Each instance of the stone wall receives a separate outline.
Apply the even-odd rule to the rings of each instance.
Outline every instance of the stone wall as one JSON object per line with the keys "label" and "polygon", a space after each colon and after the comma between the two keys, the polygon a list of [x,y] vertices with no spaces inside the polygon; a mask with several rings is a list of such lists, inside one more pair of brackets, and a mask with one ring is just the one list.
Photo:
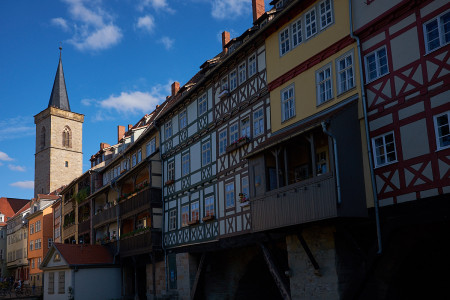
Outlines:
{"label": "stone wall", "polygon": [[[160,261],[162,262],[156,262],[155,264],[155,268],[156,290],[156,295],[160,295],[165,293],[166,286],[165,275],[165,266],[164,261]],[[146,286],[147,284],[147,297],[148,299],[152,299],[153,295],[153,268],[152,264],[147,264],[146,267],[147,281]]]}

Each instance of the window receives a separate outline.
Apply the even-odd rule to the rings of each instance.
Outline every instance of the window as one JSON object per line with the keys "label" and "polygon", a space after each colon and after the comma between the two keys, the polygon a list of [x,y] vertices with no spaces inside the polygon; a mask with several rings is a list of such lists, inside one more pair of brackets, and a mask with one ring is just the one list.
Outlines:
{"label": "window", "polygon": [[223,78],[222,77],[221,84],[221,90],[222,92],[228,90],[228,78],[227,76]]}
{"label": "window", "polygon": [[282,121],[286,121],[295,116],[295,108],[294,89],[294,85],[290,85],[290,86],[286,88],[281,91],[281,101]]}
{"label": "window", "polygon": [[65,271],[59,271],[58,274],[59,275],[58,282],[58,294],[64,294],[65,292]]}
{"label": "window", "polygon": [[286,28],[280,32],[279,40],[280,44],[280,56],[281,56],[287,53],[290,49],[289,29],[289,27],[288,26],[287,28]]}
{"label": "window", "polygon": [[315,8],[314,8],[305,14],[305,21],[306,39],[310,38],[311,37],[315,34],[317,33],[316,17],[316,13]]}
{"label": "window", "polygon": [[187,226],[189,219],[189,206],[187,205],[185,205],[181,207],[181,212],[182,226]]}
{"label": "window", "polygon": [[239,137],[238,134],[238,124],[237,122],[230,126],[230,144],[232,144],[237,141]]}
{"label": "window", "polygon": [[424,31],[426,47],[427,52],[430,52],[440,47],[450,43],[450,11],[446,12],[424,24]]}
{"label": "window", "polygon": [[214,197],[212,196],[210,196],[205,198],[205,217],[210,216],[214,216]]}
{"label": "window", "polygon": [[142,160],[142,152],[140,148],[137,153],[137,163],[140,163]]}
{"label": "window", "polygon": [[261,108],[259,109],[253,113],[253,129],[254,135],[255,137],[263,133],[264,131],[264,121],[263,108]]}
{"label": "window", "polygon": [[330,25],[333,21],[332,10],[331,4],[331,0],[324,0],[319,4],[320,16],[320,28],[323,29]]}
{"label": "window", "polygon": [[67,161],[65,161],[65,167],[69,167],[69,162]]}
{"label": "window", "polygon": [[202,145],[202,166],[204,166],[210,163],[211,161],[211,142],[209,141],[203,144]]}
{"label": "window", "polygon": [[230,74],[230,89],[231,91],[235,89],[236,89],[237,85],[236,71],[232,71]]}
{"label": "window", "polygon": [[48,248],[52,248],[51,247],[53,243],[53,242],[52,238],[49,238],[48,241]]}
{"label": "window", "polygon": [[241,84],[246,81],[246,64],[245,62],[240,65],[239,64],[238,70],[239,84]]}
{"label": "window", "polygon": [[71,131],[69,127],[67,126],[66,125],[62,133],[62,146],[65,147],[71,148],[72,147],[71,138]]}
{"label": "window", "polygon": [[450,112],[447,112],[442,114],[434,117],[437,142],[437,149],[442,149],[446,148],[450,146],[450,127],[449,122],[450,116]]}
{"label": "window", "polygon": [[132,167],[136,166],[137,160],[136,154],[135,152],[132,156]]}
{"label": "window", "polygon": [[30,251],[34,250],[33,249],[33,246],[34,242],[32,241],[30,241]]}
{"label": "window", "polygon": [[207,98],[205,93],[204,95],[199,98],[198,99],[198,112],[199,116],[203,115],[207,110]]}
{"label": "window", "polygon": [[35,267],[35,259],[32,259],[31,262],[31,268],[34,269]]}
{"label": "window", "polygon": [[227,142],[227,130],[225,129],[219,133],[219,154],[222,154],[226,152]]}
{"label": "window", "polygon": [[333,96],[332,90],[331,63],[320,70],[316,72],[316,76],[317,96],[317,105],[319,105],[327,101],[331,100]]}
{"label": "window", "polygon": [[254,54],[250,56],[248,60],[248,77],[251,78],[255,73],[256,75],[256,54]]}
{"label": "window", "polygon": [[41,263],[41,256],[40,258],[39,256],[38,261],[37,267],[39,268],[39,267]]}
{"label": "window", "polygon": [[190,155],[191,154],[187,153],[182,156],[182,176],[185,176],[189,174],[190,170]]}
{"label": "window", "polygon": [[167,139],[171,137],[172,135],[172,121],[170,120],[169,122],[165,123],[164,127],[165,139]]}
{"label": "window", "polygon": [[383,47],[365,56],[366,74],[368,82],[372,81],[388,73],[388,67],[386,47]]}
{"label": "window", "polygon": [[34,246],[35,250],[39,249],[38,246],[38,240],[37,238],[34,242]]}
{"label": "window", "polygon": [[302,21],[303,20],[299,19],[298,20],[293,23],[292,22],[291,28],[292,26],[292,43],[293,47],[295,47],[299,45],[303,40],[302,33]]}
{"label": "window", "polygon": [[39,221],[41,220],[37,221],[35,226],[36,232],[39,232],[41,229],[41,221]]}
{"label": "window", "polygon": [[156,152],[156,139],[154,138],[150,140],[151,141],[147,143],[146,148],[146,153],[147,157]]}
{"label": "window", "polygon": [[372,140],[374,152],[374,158],[376,167],[385,165],[396,161],[396,154],[394,136],[393,131],[388,133],[384,134],[374,138]]}
{"label": "window", "polygon": [[30,224],[30,235],[34,234],[34,224]]}
{"label": "window", "polygon": [[168,161],[168,180],[174,180],[175,178],[174,161],[170,161],[169,163]]}
{"label": "window", "polygon": [[180,112],[179,117],[179,122],[180,130],[186,128],[187,126],[187,113],[185,109],[184,111]]}
{"label": "window", "polygon": [[54,294],[54,272],[49,272],[48,279],[48,294]]}
{"label": "window", "polygon": [[242,177],[241,182],[241,190],[244,195],[244,196],[247,200],[249,197],[249,183],[247,175],[246,177]]}
{"label": "window", "polygon": [[61,237],[60,236],[60,228],[58,227],[56,228],[55,229],[55,238]]}
{"label": "window", "polygon": [[191,221],[198,221],[199,219],[199,202],[197,201],[191,204]]}
{"label": "window", "polygon": [[337,73],[337,77],[338,93],[340,94],[354,87],[355,85],[354,81],[353,62],[353,53],[348,53],[342,57],[337,60],[336,65]]}
{"label": "window", "polygon": [[234,186],[234,183],[229,183],[231,184],[226,184],[225,188],[226,208],[230,208],[235,206]]}
{"label": "window", "polygon": [[175,230],[176,228],[177,219],[176,210],[174,209],[169,211],[169,230]]}
{"label": "window", "polygon": [[249,117],[247,117],[241,120],[241,137],[250,137],[250,121]]}

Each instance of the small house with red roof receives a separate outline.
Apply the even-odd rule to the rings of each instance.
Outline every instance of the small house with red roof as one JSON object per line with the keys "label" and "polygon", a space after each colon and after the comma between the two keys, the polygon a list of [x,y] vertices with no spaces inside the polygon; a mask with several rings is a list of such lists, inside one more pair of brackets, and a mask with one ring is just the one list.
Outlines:
{"label": "small house with red roof", "polygon": [[78,244],[69,244],[53,243],[39,268],[43,271],[44,281],[44,286],[43,295],[46,300],[67,298],[78,299],[117,299],[121,297],[121,275],[120,266],[116,264],[114,258],[106,247],[100,245]]}

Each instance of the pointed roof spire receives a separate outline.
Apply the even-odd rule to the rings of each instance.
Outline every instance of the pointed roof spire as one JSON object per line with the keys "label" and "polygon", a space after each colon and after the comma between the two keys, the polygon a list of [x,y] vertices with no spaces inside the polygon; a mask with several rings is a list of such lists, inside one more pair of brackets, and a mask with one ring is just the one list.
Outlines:
{"label": "pointed roof spire", "polygon": [[70,111],[70,107],[66,88],[62,63],[61,54],[62,48],[60,45],[60,55],[59,62],[54,82],[49,102],[48,107],[55,107],[63,110]]}

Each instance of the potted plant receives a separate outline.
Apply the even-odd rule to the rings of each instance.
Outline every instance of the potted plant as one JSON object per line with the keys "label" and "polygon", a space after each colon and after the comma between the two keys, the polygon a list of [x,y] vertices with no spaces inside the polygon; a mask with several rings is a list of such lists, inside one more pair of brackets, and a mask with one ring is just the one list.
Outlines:
{"label": "potted plant", "polygon": [[176,182],[172,179],[170,179],[166,181],[165,184],[166,185],[171,185],[175,183]]}
{"label": "potted plant", "polygon": [[202,218],[202,222],[203,220],[204,222],[214,220],[215,218],[214,214],[211,214]]}

